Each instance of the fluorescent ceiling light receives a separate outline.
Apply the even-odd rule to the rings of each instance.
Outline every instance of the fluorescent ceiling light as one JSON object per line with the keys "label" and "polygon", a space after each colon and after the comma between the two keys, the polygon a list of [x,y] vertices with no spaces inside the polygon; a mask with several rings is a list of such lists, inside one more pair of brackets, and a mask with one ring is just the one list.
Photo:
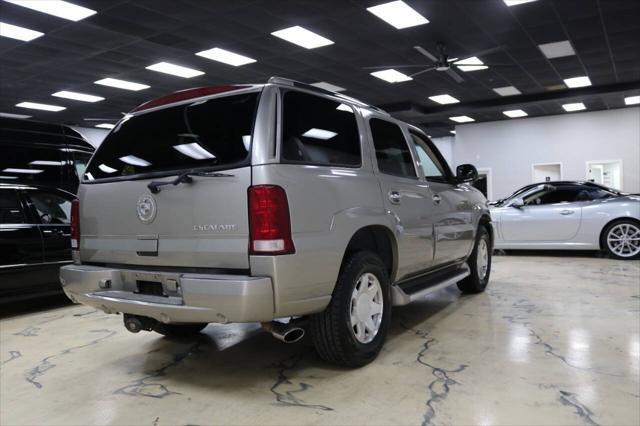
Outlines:
{"label": "fluorescent ceiling light", "polygon": [[96,11],[64,1],[58,0],[4,0],[10,3],[48,14],[72,21],[78,21],[98,13]]}
{"label": "fluorescent ceiling light", "polygon": [[128,155],[126,156],[118,158],[125,163],[136,166],[145,167],[149,166],[152,164],[147,161],[141,158],[137,157],[133,155]]}
{"label": "fluorescent ceiling light", "polygon": [[1,176],[0,174],[0,179],[18,179],[18,177],[14,176]]}
{"label": "fluorescent ceiling light", "polygon": [[460,123],[471,122],[476,121],[472,118],[467,116],[457,116],[453,117],[449,117],[450,120]]}
{"label": "fluorescent ceiling light", "polygon": [[105,173],[111,174],[112,173],[116,172],[117,170],[104,164],[100,164],[98,167],[99,169]]}
{"label": "fluorescent ceiling light", "polygon": [[326,38],[304,28],[299,26],[295,26],[277,31],[271,33],[272,35],[308,49],[311,49],[333,44],[334,42]]}
{"label": "fluorescent ceiling light", "polygon": [[10,173],[31,174],[38,174],[43,172],[45,170],[37,169],[32,169],[12,168],[6,168],[2,171],[5,172]]}
{"label": "fluorescent ceiling light", "polygon": [[452,130],[449,132],[455,135],[456,133],[456,131],[454,130]]}
{"label": "fluorescent ceiling light", "polygon": [[161,62],[146,67],[146,69],[186,78],[190,78],[204,74],[204,72],[190,68],[181,66],[174,64],[166,62]]}
{"label": "fluorescent ceiling light", "polygon": [[239,66],[247,64],[256,62],[255,59],[216,47],[214,48],[196,53],[196,55],[220,62],[230,65]]}
{"label": "fluorescent ceiling light", "polygon": [[504,0],[504,3],[509,7],[518,5],[533,2],[538,0]]}
{"label": "fluorescent ceiling light", "polygon": [[128,90],[137,91],[149,88],[150,86],[138,83],[131,82],[112,78],[106,78],[93,82],[96,84],[118,88]]}
{"label": "fluorescent ceiling light", "polygon": [[462,71],[467,72],[481,70],[488,68],[480,59],[474,56],[474,57],[467,58],[453,63]]}
{"label": "fluorescent ceiling light", "polygon": [[66,109],[65,107],[45,104],[30,102],[22,102],[18,104],[15,105],[18,107],[33,109],[49,111],[58,112]]}
{"label": "fluorescent ceiling light", "polygon": [[173,146],[174,149],[187,156],[197,160],[212,159],[217,157],[208,151],[197,143],[189,143],[187,144],[182,144]]}
{"label": "fluorescent ceiling light", "polygon": [[40,160],[37,160],[29,162],[29,165],[50,166],[62,166],[66,163],[64,161],[60,161]]}
{"label": "fluorescent ceiling light", "polygon": [[115,126],[115,124],[107,123],[101,123],[94,126],[97,128],[109,129],[113,129]]}
{"label": "fluorescent ceiling light", "polygon": [[312,128],[301,135],[304,137],[313,138],[317,139],[326,140],[330,139],[336,136],[337,134],[338,133],[327,130],[315,128]]}
{"label": "fluorescent ceiling light", "polygon": [[504,86],[506,87],[493,88],[492,90],[501,96],[509,96],[518,95],[522,93],[516,88],[517,87],[512,86]]}
{"label": "fluorescent ceiling light", "polygon": [[342,111],[349,112],[353,113],[353,109],[349,106],[341,103],[336,109]]}
{"label": "fluorescent ceiling light", "polygon": [[429,97],[429,99],[437,103],[442,104],[451,104],[460,102],[459,100],[447,94],[442,94],[444,95],[438,95]]}
{"label": "fluorescent ceiling light", "polygon": [[345,88],[322,81],[323,82],[319,82],[313,83],[310,85],[332,92],[339,92],[347,90]]}
{"label": "fluorescent ceiling light", "polygon": [[373,76],[386,81],[390,83],[403,82],[413,80],[412,77],[406,75],[394,69],[388,69],[386,70],[382,70],[369,73]]}
{"label": "fluorescent ceiling light", "polygon": [[21,119],[26,119],[31,117],[30,115],[16,114],[0,112],[0,117],[10,118]]}
{"label": "fluorescent ceiling light", "polygon": [[564,83],[565,83],[567,87],[572,88],[591,86],[591,82],[588,76],[580,76],[580,77],[576,77],[567,79],[564,79]]}
{"label": "fluorescent ceiling light", "polygon": [[97,96],[86,94],[74,92],[66,91],[60,91],[52,94],[52,96],[69,99],[87,102],[92,102],[90,103],[101,101],[105,99],[105,98]]}
{"label": "fluorescent ceiling light", "polygon": [[43,35],[44,33],[13,25],[4,22],[0,22],[0,36],[6,37],[23,41],[30,41],[39,37]]}
{"label": "fluorescent ceiling light", "polygon": [[[626,97],[624,100],[626,105],[633,105],[640,104],[640,96],[632,96],[630,97]],[[1,116],[1,112],[0,114]]]}
{"label": "fluorescent ceiling light", "polygon": [[564,111],[570,112],[583,110],[587,109],[583,103],[572,103],[570,104],[565,104],[561,106],[566,110]]}
{"label": "fluorescent ceiling light", "polygon": [[563,41],[554,42],[537,45],[545,56],[549,59],[557,58],[562,57],[571,56],[576,54],[571,44],[568,40]]}
{"label": "fluorescent ceiling light", "polygon": [[525,111],[518,109],[519,110],[515,110],[503,111],[503,114],[511,118],[515,118],[524,117],[528,115]]}
{"label": "fluorescent ceiling light", "polygon": [[367,8],[368,11],[398,29],[402,29],[416,26],[426,24],[429,22],[426,18],[402,1],[398,0]]}

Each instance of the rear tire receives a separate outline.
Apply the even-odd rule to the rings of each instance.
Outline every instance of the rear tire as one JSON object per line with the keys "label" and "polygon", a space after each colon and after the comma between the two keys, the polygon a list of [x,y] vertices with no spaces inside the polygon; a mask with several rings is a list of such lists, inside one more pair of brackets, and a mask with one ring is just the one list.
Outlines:
{"label": "rear tire", "polygon": [[310,316],[310,329],[314,345],[319,356],[327,362],[349,367],[362,367],[375,359],[382,347],[386,336],[391,314],[391,299],[389,278],[385,266],[378,256],[370,252],[363,251],[354,254],[347,258],[342,267],[330,303],[323,312]]}
{"label": "rear tire", "polygon": [[609,256],[615,259],[626,260],[633,260],[640,259],[640,224],[635,221],[627,219],[620,219],[608,225],[603,232],[601,244],[603,248]]}
{"label": "rear tire", "polygon": [[202,331],[208,324],[206,323],[196,323],[174,324],[167,324],[159,322],[156,322],[153,327],[153,331],[168,337],[187,337],[196,335]]}
{"label": "rear tire", "polygon": [[471,274],[461,281],[457,283],[459,290],[466,294],[471,294],[480,293],[484,291],[488,283],[491,270],[492,250],[491,239],[488,230],[482,225],[478,228],[478,232],[474,248],[467,261]]}

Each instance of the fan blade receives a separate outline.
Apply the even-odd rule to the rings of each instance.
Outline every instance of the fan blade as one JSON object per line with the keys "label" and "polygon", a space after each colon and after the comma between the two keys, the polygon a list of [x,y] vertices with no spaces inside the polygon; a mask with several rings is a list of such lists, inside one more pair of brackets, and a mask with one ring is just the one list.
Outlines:
{"label": "fan blade", "polygon": [[432,61],[434,62],[438,62],[438,61],[437,57],[432,54],[425,49],[420,46],[414,46],[415,51],[416,50],[424,56],[428,58]]}
{"label": "fan blade", "polygon": [[457,57],[455,58],[451,58],[447,59],[447,62],[451,63],[459,60],[459,58]]}
{"label": "fan blade", "polygon": [[460,83],[464,81],[464,80],[461,76],[451,69],[449,69],[445,71],[448,75],[458,83]]}
{"label": "fan blade", "polygon": [[486,55],[499,51],[503,49],[503,46],[496,46],[496,47],[477,52],[467,55],[470,57],[474,57],[472,56],[478,57]]}
{"label": "fan blade", "polygon": [[401,68],[422,67],[427,67],[433,65],[431,64],[417,64],[415,65],[392,65],[376,66],[372,66],[362,67],[362,69],[377,69],[396,68]]}
{"label": "fan blade", "polygon": [[427,68],[418,72],[409,75],[410,77],[414,77],[421,74],[437,69],[436,68],[434,65],[433,67]]}

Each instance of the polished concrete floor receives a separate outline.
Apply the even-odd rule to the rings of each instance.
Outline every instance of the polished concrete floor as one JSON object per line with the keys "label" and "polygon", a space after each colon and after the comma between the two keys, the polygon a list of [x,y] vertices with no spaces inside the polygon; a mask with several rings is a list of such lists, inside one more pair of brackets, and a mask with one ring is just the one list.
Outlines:
{"label": "polished concrete floor", "polygon": [[453,286],[410,306],[396,309],[386,346],[375,363],[358,370],[337,369],[320,361],[307,342],[285,346],[253,325],[209,326],[197,340],[173,341],[151,333],[129,334],[122,326],[120,316],[109,315],[78,305],[11,316],[0,321],[0,424],[5,425],[66,424],[189,425],[222,424],[329,424],[352,425],[372,424],[559,425],[636,425],[640,424],[640,261],[627,262],[591,257],[495,256],[490,288],[482,295],[461,296]]}

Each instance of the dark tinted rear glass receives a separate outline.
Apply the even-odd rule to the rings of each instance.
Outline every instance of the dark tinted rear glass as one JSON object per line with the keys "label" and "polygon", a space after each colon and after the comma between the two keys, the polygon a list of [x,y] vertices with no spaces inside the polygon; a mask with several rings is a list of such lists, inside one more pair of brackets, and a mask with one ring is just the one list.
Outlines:
{"label": "dark tinted rear glass", "polygon": [[253,123],[259,93],[249,93],[195,102],[150,112],[121,121],[106,138],[92,159],[85,173],[85,181],[160,172],[166,172],[205,167],[229,168],[240,165],[248,160]]}

